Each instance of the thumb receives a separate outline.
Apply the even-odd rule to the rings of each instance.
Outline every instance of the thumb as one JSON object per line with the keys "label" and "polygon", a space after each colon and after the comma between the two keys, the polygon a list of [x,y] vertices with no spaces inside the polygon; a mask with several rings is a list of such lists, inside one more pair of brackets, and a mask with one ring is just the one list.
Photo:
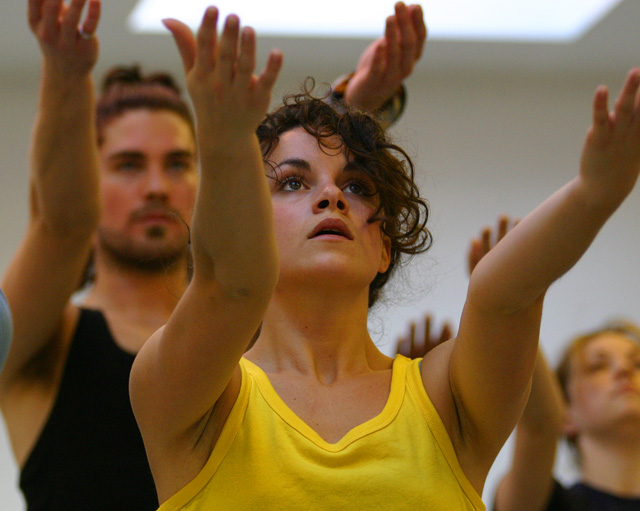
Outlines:
{"label": "thumb", "polygon": [[188,72],[194,67],[196,46],[194,35],[188,26],[179,20],[169,18],[161,21],[167,29],[171,32],[181,57],[186,74]]}

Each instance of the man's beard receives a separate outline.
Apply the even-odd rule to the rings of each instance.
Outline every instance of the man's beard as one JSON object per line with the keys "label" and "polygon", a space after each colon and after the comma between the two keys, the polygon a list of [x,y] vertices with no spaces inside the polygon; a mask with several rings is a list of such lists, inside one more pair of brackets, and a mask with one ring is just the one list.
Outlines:
{"label": "man's beard", "polygon": [[188,235],[187,231],[182,239],[171,242],[166,241],[166,233],[167,229],[163,226],[151,226],[145,230],[145,240],[137,242],[123,236],[117,232],[102,228],[98,228],[98,245],[110,263],[125,269],[148,273],[165,273],[174,269],[176,264],[187,260],[188,248]]}

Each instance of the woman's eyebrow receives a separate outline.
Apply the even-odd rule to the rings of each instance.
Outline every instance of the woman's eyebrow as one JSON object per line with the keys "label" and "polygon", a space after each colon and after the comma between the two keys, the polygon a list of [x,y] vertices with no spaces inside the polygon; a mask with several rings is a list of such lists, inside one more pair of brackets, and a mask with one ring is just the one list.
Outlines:
{"label": "woman's eyebrow", "polygon": [[369,177],[369,178],[373,178],[372,174],[368,168],[362,163],[354,160],[349,160],[346,164],[343,169],[344,172],[349,173],[356,173],[365,175]]}
{"label": "woman's eyebrow", "polygon": [[310,171],[311,169],[310,164],[306,160],[299,158],[288,158],[278,163],[277,162],[277,167],[281,167],[287,165],[295,167],[300,170],[305,171]]}

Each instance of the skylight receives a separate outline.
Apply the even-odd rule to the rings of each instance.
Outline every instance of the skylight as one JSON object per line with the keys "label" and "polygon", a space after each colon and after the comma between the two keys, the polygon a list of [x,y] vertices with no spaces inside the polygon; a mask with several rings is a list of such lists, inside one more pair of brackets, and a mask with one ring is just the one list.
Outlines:
{"label": "skylight", "polygon": [[[324,0],[320,3],[304,3],[299,0],[139,0],[127,21],[134,32],[144,33],[167,32],[160,21],[166,17],[173,17],[183,21],[195,29],[199,24],[206,6],[215,3],[223,17],[232,12],[240,16],[243,24],[254,26],[259,35],[302,37],[373,38],[382,34],[386,17],[393,13],[394,0]],[[570,42],[578,39],[596,24],[622,0],[425,0],[421,2],[429,30],[429,39],[552,42]]]}

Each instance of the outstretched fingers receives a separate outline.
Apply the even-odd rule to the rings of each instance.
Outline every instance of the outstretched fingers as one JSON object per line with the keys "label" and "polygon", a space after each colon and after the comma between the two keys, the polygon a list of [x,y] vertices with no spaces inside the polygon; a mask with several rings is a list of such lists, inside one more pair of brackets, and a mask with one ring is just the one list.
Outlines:
{"label": "outstretched fingers", "polygon": [[613,111],[608,110],[608,89],[603,86],[597,88],[593,102],[593,121],[586,138],[581,160],[581,175],[592,188],[597,199],[614,200],[614,204],[618,204],[633,188],[640,172],[640,69],[636,68],[630,71],[614,106]]}
{"label": "outstretched fingers", "polygon": [[510,220],[506,215],[501,215],[498,220],[497,233],[496,244],[503,239],[509,230],[509,226]]}
{"label": "outstretched fingers", "polygon": [[235,72],[238,54],[238,41],[240,29],[240,19],[235,15],[229,15],[226,19],[222,35],[219,41],[217,71],[219,77],[223,83],[229,83],[233,80]]}
{"label": "outstretched fingers", "polygon": [[62,0],[45,0],[41,11],[42,17],[42,25],[44,29],[42,36],[44,40],[56,40],[59,33],[59,16],[62,5]]}
{"label": "outstretched fingers", "polygon": [[78,36],[78,29],[86,0],[72,0],[64,14],[60,28],[60,31],[63,42],[69,45],[73,43]]}
{"label": "outstretched fingers", "polygon": [[431,315],[426,315],[424,320],[424,324],[423,345],[426,347],[430,345],[432,341],[431,334]]}
{"label": "outstretched fingers", "polygon": [[38,25],[44,16],[42,11],[44,0],[29,0],[28,5],[28,22],[30,27],[32,31],[35,31]]}
{"label": "outstretched fingers", "polygon": [[417,52],[418,40],[409,8],[402,2],[398,2],[395,7],[400,40],[401,55],[400,66],[403,75],[408,75],[413,68]]}
{"label": "outstretched fingers", "polygon": [[271,91],[276,81],[282,66],[283,58],[282,51],[275,49],[270,52],[265,68],[258,78],[256,84],[256,90],[262,94],[270,94]]}
{"label": "outstretched fingers", "polygon": [[256,61],[255,57],[256,51],[256,39],[254,30],[250,27],[244,27],[240,36],[240,49],[237,61],[235,81],[240,88],[245,89],[250,86]]}
{"label": "outstretched fingers", "polygon": [[410,13],[417,39],[417,44],[415,54],[414,56],[416,61],[421,57],[427,37],[427,28],[424,19],[422,8],[419,4],[409,6]]}
{"label": "outstretched fingers", "polygon": [[486,227],[482,229],[480,237],[472,239],[468,255],[468,272],[471,274],[481,259],[493,249],[506,235],[509,231],[510,227],[515,227],[519,221],[517,219],[512,222],[510,218],[506,215],[501,215],[498,219],[495,232],[495,241],[493,237],[494,232],[491,227]]}
{"label": "outstretched fingers", "polygon": [[218,20],[219,12],[217,8],[213,7],[208,7],[205,12],[201,25],[198,31],[196,39],[197,43],[197,50],[195,58],[195,65],[204,72],[211,71],[215,66],[218,49],[217,30],[216,28]]}
{"label": "outstretched fingers", "polygon": [[486,255],[490,251],[492,247],[491,237],[492,233],[491,228],[485,227],[482,232],[481,237],[482,256]]}
{"label": "outstretched fingers", "polygon": [[82,33],[88,36],[92,36],[97,29],[98,23],[100,17],[101,11],[101,4],[100,0],[90,0],[88,6],[87,10],[87,14],[84,21],[82,25]]}
{"label": "outstretched fingers", "polygon": [[385,51],[384,64],[385,68],[397,64],[400,60],[402,52],[401,51],[400,41],[398,20],[396,15],[392,15],[386,19],[385,34],[385,43],[384,47]]}
{"label": "outstretched fingers", "polygon": [[593,105],[593,132],[592,132],[596,142],[600,142],[608,139],[612,130],[613,124],[611,116],[608,107],[608,90],[606,86],[601,86],[597,88],[594,98]]}
{"label": "outstretched fingers", "polygon": [[637,99],[636,97],[640,83],[640,69],[633,69],[629,74],[621,92],[616,101],[615,108],[616,123],[619,120],[623,122],[627,122],[630,121],[636,110]]}

